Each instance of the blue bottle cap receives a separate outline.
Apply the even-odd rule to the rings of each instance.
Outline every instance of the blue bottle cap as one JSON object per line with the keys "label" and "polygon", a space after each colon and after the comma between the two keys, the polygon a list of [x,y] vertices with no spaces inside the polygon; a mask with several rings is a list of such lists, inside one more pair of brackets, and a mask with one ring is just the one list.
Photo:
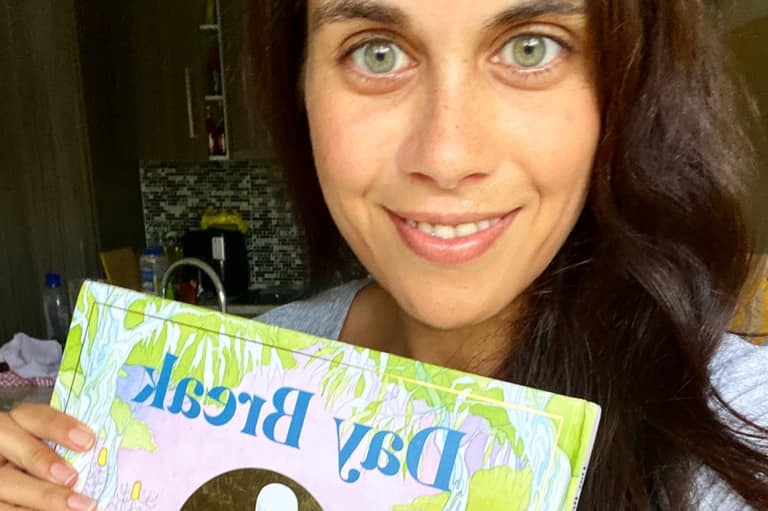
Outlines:
{"label": "blue bottle cap", "polygon": [[47,273],[45,279],[46,287],[51,288],[56,288],[61,287],[61,276],[57,273]]}

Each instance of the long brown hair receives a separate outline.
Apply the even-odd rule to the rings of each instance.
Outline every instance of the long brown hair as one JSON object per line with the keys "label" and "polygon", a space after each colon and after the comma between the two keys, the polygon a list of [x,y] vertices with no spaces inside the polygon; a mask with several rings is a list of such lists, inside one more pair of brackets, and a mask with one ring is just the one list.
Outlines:
{"label": "long brown hair", "polygon": [[[581,498],[581,509],[639,510],[692,508],[692,473],[700,466],[708,467],[756,509],[768,509],[768,461],[752,441],[768,434],[730,408],[711,385],[709,365],[722,339],[748,271],[751,235],[741,209],[742,190],[751,152],[736,112],[735,89],[724,67],[726,57],[701,0],[596,0],[587,2],[603,124],[588,204],[572,233],[552,263],[527,291],[527,311],[514,327],[523,345],[500,364],[496,377],[592,400],[602,405],[604,413],[591,467]],[[351,272],[348,250],[324,203],[314,169],[308,127],[299,89],[306,33],[306,1],[254,1],[252,42],[259,103],[307,240],[309,278],[319,288]]]}

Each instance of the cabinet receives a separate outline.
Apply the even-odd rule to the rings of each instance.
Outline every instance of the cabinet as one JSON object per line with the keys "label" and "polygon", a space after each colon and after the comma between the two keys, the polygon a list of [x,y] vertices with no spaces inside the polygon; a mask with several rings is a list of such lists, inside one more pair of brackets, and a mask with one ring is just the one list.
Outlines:
{"label": "cabinet", "polygon": [[133,96],[136,119],[137,150],[140,160],[204,160],[207,156],[206,142],[201,130],[204,119],[202,105],[192,98],[202,93],[201,68],[203,50],[199,27],[204,7],[204,0],[132,0],[130,14],[131,63],[134,80]]}
{"label": "cabinet", "polygon": [[[132,65],[135,84],[133,98],[136,116],[137,153],[140,160],[183,161],[203,161],[209,159],[243,159],[264,158],[267,154],[266,139],[249,101],[249,82],[247,46],[248,20],[248,0],[218,0],[217,18],[215,24],[206,19],[206,0],[134,0],[131,4],[130,24]],[[210,156],[207,125],[210,121],[224,130],[224,155]],[[221,92],[211,91],[209,65],[214,47],[219,49],[218,55],[222,68],[222,87]]]}
{"label": "cabinet", "polygon": [[232,158],[238,160],[269,159],[271,155],[267,134],[258,115],[253,96],[253,83],[259,78],[254,75],[250,64],[249,45],[249,0],[221,0],[222,47],[224,64],[224,82],[227,94],[227,116],[230,129],[230,150]]}

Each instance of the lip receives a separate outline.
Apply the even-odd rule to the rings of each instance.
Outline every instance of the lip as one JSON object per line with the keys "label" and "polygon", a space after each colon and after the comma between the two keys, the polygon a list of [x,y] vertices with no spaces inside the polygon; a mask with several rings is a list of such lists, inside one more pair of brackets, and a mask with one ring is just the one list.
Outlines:
{"label": "lip", "polygon": [[[468,215],[436,214],[398,214],[388,211],[390,217],[399,235],[406,245],[418,256],[433,263],[443,265],[456,265],[466,263],[481,256],[489,250],[512,223],[520,208],[500,214]],[[493,218],[501,218],[498,223],[482,231],[467,236],[450,239],[443,239],[422,232],[417,228],[411,227],[406,223],[406,219],[434,224],[454,225],[476,222]]]}
{"label": "lip", "polygon": [[511,213],[509,210],[496,212],[464,214],[425,213],[425,212],[396,212],[389,211],[391,215],[404,219],[409,219],[418,222],[424,222],[432,224],[453,225],[458,225],[466,223],[474,223],[495,218],[502,218]]}

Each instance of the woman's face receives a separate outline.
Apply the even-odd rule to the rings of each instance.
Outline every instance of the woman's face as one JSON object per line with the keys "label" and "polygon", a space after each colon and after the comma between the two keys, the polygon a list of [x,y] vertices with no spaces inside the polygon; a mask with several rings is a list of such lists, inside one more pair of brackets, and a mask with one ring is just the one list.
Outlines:
{"label": "woman's face", "polygon": [[412,318],[441,330],[470,326],[502,312],[545,268],[563,244],[584,206],[600,127],[583,0],[309,0],[308,5],[308,42],[304,89],[316,166],[324,196],[336,224],[366,268]]}

